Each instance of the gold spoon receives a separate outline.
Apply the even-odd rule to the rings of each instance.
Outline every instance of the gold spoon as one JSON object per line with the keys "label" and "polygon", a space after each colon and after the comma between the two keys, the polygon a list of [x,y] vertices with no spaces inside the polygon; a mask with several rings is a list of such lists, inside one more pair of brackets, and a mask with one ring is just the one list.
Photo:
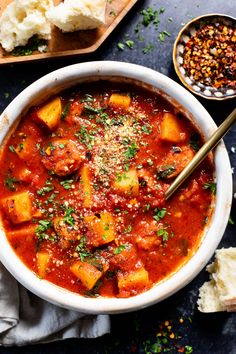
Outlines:
{"label": "gold spoon", "polygon": [[165,200],[169,199],[170,197],[180,186],[192,173],[197,167],[206,157],[211,150],[215,147],[224,136],[230,128],[236,121],[236,107],[225,120],[217,129],[212,135],[208,141],[204,144],[191,161],[183,170],[174,181],[170,186],[165,193]]}

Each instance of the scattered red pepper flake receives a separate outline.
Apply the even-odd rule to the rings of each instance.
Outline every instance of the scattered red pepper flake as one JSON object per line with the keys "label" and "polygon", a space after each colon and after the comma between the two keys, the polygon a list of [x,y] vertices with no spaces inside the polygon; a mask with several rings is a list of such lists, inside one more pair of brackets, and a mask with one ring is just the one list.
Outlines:
{"label": "scattered red pepper flake", "polygon": [[203,25],[189,40],[184,48],[183,61],[183,67],[189,76],[197,82],[199,82],[205,85],[217,88],[229,88],[236,89],[236,29],[230,26],[216,22]]}

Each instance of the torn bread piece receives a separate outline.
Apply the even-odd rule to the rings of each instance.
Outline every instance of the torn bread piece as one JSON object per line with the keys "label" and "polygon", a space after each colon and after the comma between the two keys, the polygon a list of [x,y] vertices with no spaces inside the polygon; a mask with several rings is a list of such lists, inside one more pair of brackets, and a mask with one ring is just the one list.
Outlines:
{"label": "torn bread piece", "polygon": [[71,32],[79,30],[84,30],[97,28],[105,23],[105,18],[106,0],[66,0],[57,6],[51,8],[47,11],[46,15],[48,20],[64,32]]}
{"label": "torn bread piece", "polygon": [[48,40],[51,36],[51,27],[49,22],[45,16],[46,11],[53,5],[52,0],[14,0],[7,6],[0,19],[0,42],[2,46],[5,50],[9,52],[13,50],[16,46],[22,46],[26,45],[29,39],[34,35],[38,35],[40,38]]}
{"label": "torn bread piece", "polygon": [[199,291],[198,309],[202,312],[209,312],[226,311],[231,312],[236,311],[236,248],[229,248],[227,249],[221,249],[216,251],[215,261],[207,267],[207,270],[210,274],[211,281],[203,284]]}

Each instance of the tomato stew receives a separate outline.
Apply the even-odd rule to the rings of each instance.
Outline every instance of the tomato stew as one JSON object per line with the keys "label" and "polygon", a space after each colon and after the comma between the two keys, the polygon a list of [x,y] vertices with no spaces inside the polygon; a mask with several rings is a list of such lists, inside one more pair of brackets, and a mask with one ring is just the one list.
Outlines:
{"label": "tomato stew", "polygon": [[147,290],[173,273],[188,260],[198,247],[206,224],[211,215],[215,189],[213,178],[213,167],[209,160],[205,161],[179,191],[166,203],[164,193],[173,180],[188,163],[202,144],[202,138],[192,123],[160,96],[135,86],[115,84],[102,81],[88,85],[83,85],[53,98],[39,107],[34,107],[23,117],[18,126],[8,139],[0,159],[0,193],[2,218],[9,242],[22,261],[38,276],[67,289],[86,296],[129,297]]}

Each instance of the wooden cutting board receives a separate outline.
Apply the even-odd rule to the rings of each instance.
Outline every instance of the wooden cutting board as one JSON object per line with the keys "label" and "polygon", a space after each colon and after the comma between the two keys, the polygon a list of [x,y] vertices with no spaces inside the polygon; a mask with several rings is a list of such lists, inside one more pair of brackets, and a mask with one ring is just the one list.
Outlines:
{"label": "wooden cutting board", "polygon": [[[24,56],[14,56],[4,51],[0,44],[0,64],[4,64],[20,62],[31,61],[56,57],[74,56],[76,55],[87,54],[95,51],[104,41],[129,11],[138,0],[113,0],[107,3],[106,12],[106,25],[94,30],[78,31],[71,33],[63,33],[57,28],[53,26],[52,31],[52,38],[48,42],[48,48],[46,53],[41,53],[37,51],[30,55]],[[11,1],[9,0],[1,0],[0,5],[0,15]],[[60,1],[54,1],[56,6]]]}

